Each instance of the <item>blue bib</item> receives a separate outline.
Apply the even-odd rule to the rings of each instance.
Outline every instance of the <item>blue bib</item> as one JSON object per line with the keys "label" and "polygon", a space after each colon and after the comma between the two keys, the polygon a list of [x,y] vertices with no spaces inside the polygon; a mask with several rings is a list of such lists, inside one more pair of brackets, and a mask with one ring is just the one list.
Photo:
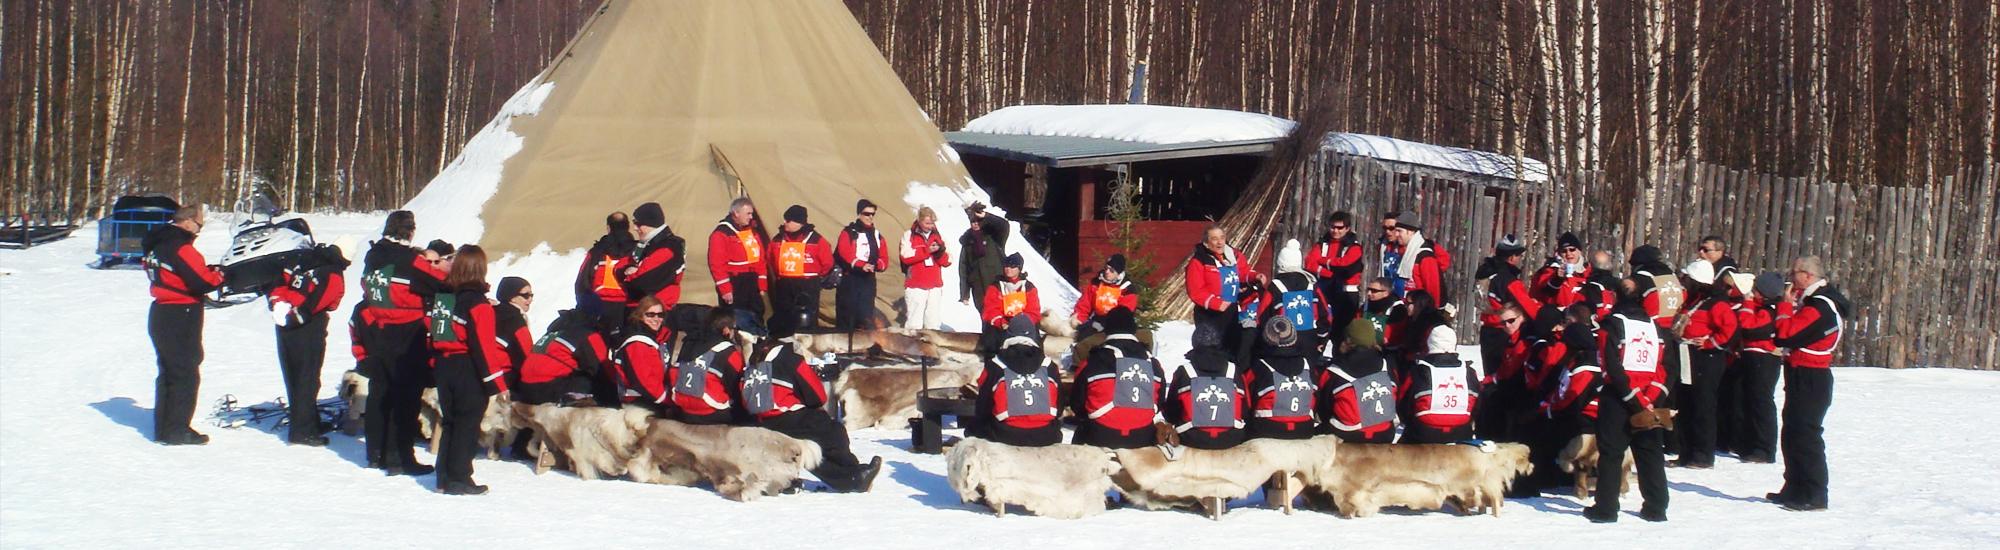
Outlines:
{"label": "blue bib", "polygon": [[1283,313],[1297,330],[1304,331],[1316,330],[1316,300],[1311,291],[1307,290],[1298,290],[1283,293],[1280,298],[1280,303],[1283,309]]}
{"label": "blue bib", "polygon": [[1238,295],[1239,281],[1237,267],[1233,265],[1218,265],[1218,270],[1220,283],[1219,296],[1224,302],[1236,302]]}

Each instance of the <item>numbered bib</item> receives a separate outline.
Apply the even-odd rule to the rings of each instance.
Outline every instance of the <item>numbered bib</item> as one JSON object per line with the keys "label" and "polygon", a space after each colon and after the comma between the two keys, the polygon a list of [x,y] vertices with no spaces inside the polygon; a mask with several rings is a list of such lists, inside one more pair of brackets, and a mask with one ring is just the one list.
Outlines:
{"label": "numbered bib", "polygon": [[1008,416],[1013,417],[1036,416],[1054,416],[1055,406],[1050,389],[1054,383],[1045,365],[1030,374],[1020,374],[1008,369],[1002,369],[1003,375],[1001,382],[1006,398]]}
{"label": "numbered bib", "polygon": [[1295,376],[1287,376],[1272,371],[1274,378],[1273,402],[1271,408],[1272,416],[1280,418],[1310,417],[1314,402],[1315,386],[1304,372]]}
{"label": "numbered bib", "polygon": [[615,290],[622,291],[622,284],[619,280],[620,263],[616,258],[607,257],[597,263],[594,290],[596,291]]}
{"label": "numbered bib", "polygon": [[796,278],[804,275],[807,258],[804,242],[780,242],[777,261],[779,276]]}
{"label": "numbered bib", "polygon": [[1677,316],[1684,304],[1686,292],[1677,279],[1671,275],[1658,275],[1653,277],[1654,288],[1649,291],[1656,295],[1658,310],[1654,315],[1660,318]]}
{"label": "numbered bib", "polygon": [[1621,362],[1628,373],[1658,373],[1662,343],[1654,324],[1630,320],[1621,320],[1624,325],[1625,335],[1621,341]]}
{"label": "numbered bib", "polygon": [[775,409],[772,378],[772,366],[769,361],[754,363],[743,373],[741,384],[741,393],[745,409],[753,415],[759,415]]}
{"label": "numbered bib", "polygon": [[430,338],[435,342],[459,342],[459,337],[454,328],[454,313],[456,301],[456,296],[451,294],[438,294],[433,298],[433,302],[428,314],[430,322]]}
{"label": "numbered bib", "polygon": [[1119,301],[1123,295],[1123,289],[1110,285],[1097,285],[1093,303],[1095,313],[1100,315],[1105,314],[1119,306]]}
{"label": "numbered bib", "polygon": [[736,237],[740,244],[744,252],[747,261],[753,263],[762,261],[762,252],[758,237],[754,231],[747,228],[736,232]]}
{"label": "numbered bib", "polygon": [[1355,380],[1352,385],[1355,392],[1358,409],[1358,426],[1372,426],[1396,420],[1395,385],[1387,371],[1380,371]]}
{"label": "numbered bib", "polygon": [[1135,408],[1153,410],[1156,406],[1156,395],[1158,379],[1151,374],[1151,362],[1144,359],[1120,357],[1115,361],[1114,406],[1124,408]]}
{"label": "numbered bib", "polygon": [[1302,331],[1316,330],[1316,300],[1312,292],[1308,290],[1298,290],[1283,293],[1280,298],[1284,314],[1297,330]]}
{"label": "numbered bib", "polygon": [[1220,283],[1218,294],[1220,299],[1226,302],[1233,302],[1237,300],[1239,283],[1237,266],[1231,265],[1223,265],[1217,267]]}
{"label": "numbered bib", "polygon": [[1466,371],[1462,365],[1453,364],[1448,366],[1429,365],[1432,385],[1429,406],[1429,411],[1435,414],[1466,414],[1470,411],[1471,393],[1467,381]]}
{"label": "numbered bib", "polygon": [[708,367],[714,360],[714,351],[704,353],[692,361],[680,363],[676,371],[676,378],[674,382],[674,393],[692,399],[698,400],[706,395],[706,385],[709,374]]}
{"label": "numbered bib", "polygon": [[395,265],[391,264],[366,272],[363,277],[362,282],[364,293],[364,299],[368,306],[391,307],[391,295],[390,290],[392,281],[395,276]]}
{"label": "numbered bib", "polygon": [[1002,294],[1003,315],[1010,317],[1021,314],[1025,311],[1027,302],[1027,295],[1024,289],[1023,291],[1007,292]]}
{"label": "numbered bib", "polygon": [[1240,410],[1236,401],[1237,384],[1235,380],[1225,377],[1194,376],[1190,380],[1189,390],[1192,394],[1191,421],[1195,428],[1235,428]]}

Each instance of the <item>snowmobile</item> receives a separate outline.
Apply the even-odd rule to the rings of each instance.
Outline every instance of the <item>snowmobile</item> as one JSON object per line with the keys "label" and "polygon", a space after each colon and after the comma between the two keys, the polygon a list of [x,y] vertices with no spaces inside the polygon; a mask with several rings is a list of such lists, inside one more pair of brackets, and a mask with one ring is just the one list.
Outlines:
{"label": "snowmobile", "polygon": [[238,224],[229,249],[218,263],[224,280],[208,303],[209,308],[220,308],[252,301],[283,282],[283,272],[309,256],[316,243],[308,223],[302,218],[276,219],[285,212],[258,195],[249,209],[249,217]]}

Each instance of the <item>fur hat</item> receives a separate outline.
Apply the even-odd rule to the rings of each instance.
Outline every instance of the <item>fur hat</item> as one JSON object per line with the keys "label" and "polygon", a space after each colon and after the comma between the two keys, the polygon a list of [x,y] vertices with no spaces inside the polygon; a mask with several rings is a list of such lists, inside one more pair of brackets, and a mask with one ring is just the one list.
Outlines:
{"label": "fur hat", "polygon": [[1682,274],[1695,282],[1706,285],[1713,285],[1716,281],[1716,272],[1712,264],[1706,260],[1698,259],[1686,265],[1682,270]]}
{"label": "fur hat", "polygon": [[1276,257],[1276,270],[1280,272],[1303,272],[1302,256],[1300,243],[1295,239],[1289,239]]}
{"label": "fur hat", "polygon": [[803,224],[808,222],[808,215],[806,210],[803,206],[794,204],[787,208],[783,214],[783,220],[787,222],[793,222]]}
{"label": "fur hat", "polygon": [[1024,267],[1024,258],[1018,253],[1014,253],[1006,256],[1003,261],[1003,267],[1011,267],[1019,269]]}
{"label": "fur hat", "polygon": [[1443,353],[1456,353],[1458,344],[1456,332],[1448,325],[1440,325],[1433,329],[1428,336],[1426,349],[1428,353],[1438,354]]}
{"label": "fur hat", "polygon": [[1298,334],[1294,326],[1285,315],[1277,315],[1265,321],[1263,326],[1262,335],[1263,342],[1270,346],[1278,348],[1289,348],[1298,344]]}
{"label": "fur hat", "polygon": [[661,206],[655,202],[649,202],[641,205],[632,212],[632,223],[639,226],[656,227],[665,227],[663,212]]}
{"label": "fur hat", "polygon": [[1496,243],[1495,248],[1495,256],[1504,258],[1524,253],[1527,250],[1521,240],[1514,234],[1509,233],[1503,236],[1501,240]]}

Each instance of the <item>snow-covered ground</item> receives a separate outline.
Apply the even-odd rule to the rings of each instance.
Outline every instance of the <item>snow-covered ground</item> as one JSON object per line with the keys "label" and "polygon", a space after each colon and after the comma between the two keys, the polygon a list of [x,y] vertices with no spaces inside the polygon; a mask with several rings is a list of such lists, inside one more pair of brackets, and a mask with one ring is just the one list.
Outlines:
{"label": "snow-covered ground", "polygon": [[[479,460],[477,478],[494,489],[484,497],[434,495],[430,478],[387,477],[361,467],[361,444],[337,434],[330,448],[288,447],[272,432],[197,425],[215,440],[205,447],[162,447],[149,443],[155,367],[145,330],[146,282],[138,270],[87,270],[96,233],[88,226],[67,240],[25,251],[0,251],[0,526],[0,547],[344,547],[421,546],[557,547],[662,545],[668,547],[929,548],[994,544],[1025,548],[1432,547],[1634,544],[1679,547],[1917,547],[1993,548],[2000,545],[2000,464],[1991,396],[2000,390],[2000,373],[1942,370],[1841,369],[1828,429],[1833,474],[1832,511],[1790,514],[1760,500],[1779,483],[1780,468],[1721,460],[1712,471],[1669,470],[1673,501],[1668,524],[1648,524],[1629,514],[1614,527],[1588,524],[1567,495],[1511,501],[1499,518],[1393,513],[1353,521],[1308,511],[1290,517],[1242,503],[1219,524],[1193,514],[1120,510],[1073,522],[1011,515],[1003,520],[960,502],[945,483],[942,457],[909,453],[906,432],[869,430],[854,434],[858,455],[884,455],[887,465],[872,494],[802,494],[734,504],[704,489],[576,479],[566,474],[537,475],[520,463]],[[209,311],[198,419],[205,419],[224,394],[255,404],[282,395],[269,319],[257,305]],[[347,233],[363,243],[379,229],[380,215],[312,216],[323,239]],[[330,338],[323,396],[352,363],[338,328]],[[223,224],[212,223],[197,245],[214,259],[227,241]]]}

